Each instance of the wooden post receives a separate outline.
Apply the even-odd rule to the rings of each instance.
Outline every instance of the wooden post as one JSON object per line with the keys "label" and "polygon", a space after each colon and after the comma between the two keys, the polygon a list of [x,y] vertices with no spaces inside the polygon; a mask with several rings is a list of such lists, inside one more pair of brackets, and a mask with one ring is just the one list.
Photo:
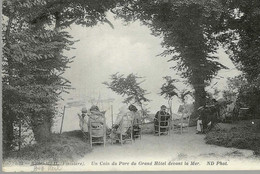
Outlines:
{"label": "wooden post", "polygon": [[112,123],[112,127],[110,128],[113,128],[113,105],[111,105],[111,115]]}
{"label": "wooden post", "polygon": [[173,119],[172,114],[173,116],[172,109],[172,99],[169,99],[168,102],[170,113],[170,120],[169,125],[170,123],[169,128],[169,133],[170,135],[170,131],[173,130],[173,122],[172,117]]}
{"label": "wooden post", "polygon": [[183,117],[184,113],[182,113],[181,120],[181,135],[183,131]]}
{"label": "wooden post", "polygon": [[65,110],[66,106],[64,105],[62,119],[60,131],[60,135],[62,133],[63,123],[65,115]]}
{"label": "wooden post", "polygon": [[158,131],[159,137],[161,133],[160,132],[160,127],[161,115],[159,111],[158,118]]}

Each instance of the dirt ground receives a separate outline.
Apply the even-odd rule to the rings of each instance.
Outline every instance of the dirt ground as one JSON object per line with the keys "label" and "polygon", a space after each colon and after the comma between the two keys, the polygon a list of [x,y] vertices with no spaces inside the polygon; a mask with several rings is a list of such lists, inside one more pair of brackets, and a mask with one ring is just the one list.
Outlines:
{"label": "dirt ground", "polygon": [[[260,159],[254,156],[252,151],[233,148],[228,148],[206,144],[204,140],[205,135],[197,134],[196,133],[195,127],[191,127],[182,134],[178,132],[173,132],[169,135],[160,136],[156,136],[152,134],[145,134],[139,139],[131,143],[129,142],[125,144],[111,144],[108,142],[104,148],[103,145],[94,145],[92,152],[87,154],[73,164],[69,164],[58,166],[58,168],[50,168],[45,166],[44,171],[91,171],[122,170],[138,171],[143,170],[147,171],[152,170],[230,170],[239,169],[241,170],[260,169]],[[28,171],[35,171],[35,167],[36,166],[25,167],[27,166],[15,166],[4,169],[7,171],[19,170]],[[36,167],[36,171],[40,171]]]}
{"label": "dirt ground", "polygon": [[[169,170],[177,170],[185,168],[183,167],[193,168],[198,170],[209,169],[249,169],[256,168],[260,169],[260,159],[256,158],[251,150],[245,150],[232,148],[228,148],[212,145],[205,144],[204,137],[206,135],[196,134],[195,127],[191,127],[190,129],[182,134],[178,132],[171,132],[171,134],[167,136],[156,136],[152,134],[146,134],[142,136],[142,138],[135,141],[131,144],[130,142],[121,146],[120,144],[107,144],[106,147],[100,146],[94,146],[93,152],[87,155],[78,161],[91,165],[94,169],[102,168],[110,170],[113,169],[133,170],[133,168],[123,164],[116,167],[109,165],[103,165],[101,164],[107,162],[111,164],[113,161],[118,163],[123,162],[137,162],[135,169],[148,170],[158,169]],[[175,163],[183,161],[190,163],[195,162],[199,162],[198,166],[191,165],[187,166],[179,165],[170,165],[169,162]],[[166,165],[156,165],[148,166],[141,163],[151,162],[155,163],[157,161],[162,163],[166,161]],[[215,164],[211,165],[207,162],[212,162]],[[93,164],[97,163],[97,165]]]}

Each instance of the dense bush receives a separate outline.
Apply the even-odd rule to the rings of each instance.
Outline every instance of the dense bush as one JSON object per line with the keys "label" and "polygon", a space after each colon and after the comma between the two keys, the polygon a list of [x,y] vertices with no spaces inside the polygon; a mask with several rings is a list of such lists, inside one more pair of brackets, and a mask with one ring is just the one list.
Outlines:
{"label": "dense bush", "polygon": [[19,151],[13,152],[12,151],[8,157],[9,158],[4,159],[4,165],[8,165],[26,163],[30,164],[32,162],[67,162],[72,161],[78,158],[83,156],[87,153],[91,151],[90,144],[83,140],[83,135],[81,131],[73,131],[71,132],[66,132],[60,135],[58,134],[53,134],[48,142],[40,143],[36,144],[32,146],[28,146],[24,148]]}
{"label": "dense bush", "polygon": [[222,129],[214,131],[209,132],[206,136],[205,139],[207,144],[212,144],[227,147],[233,147],[241,149],[249,149],[254,151],[255,155],[260,155],[260,120],[256,120],[253,125],[252,122],[243,122],[244,125],[237,126],[230,129]]}

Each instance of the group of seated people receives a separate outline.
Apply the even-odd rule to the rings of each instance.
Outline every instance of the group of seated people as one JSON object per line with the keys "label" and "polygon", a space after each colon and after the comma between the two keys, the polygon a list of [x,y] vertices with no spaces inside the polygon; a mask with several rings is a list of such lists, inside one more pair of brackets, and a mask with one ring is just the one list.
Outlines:
{"label": "group of seated people", "polygon": [[[112,126],[111,132],[109,136],[112,139],[118,139],[121,133],[124,137],[128,135],[131,129],[133,137],[132,135],[133,139],[140,134],[142,120],[141,119],[141,114],[135,106],[131,104],[127,109],[123,107],[124,108],[121,108],[119,113],[113,125]],[[80,125],[81,129],[85,132],[89,132],[90,125],[93,128],[102,127],[106,126],[103,121],[105,116],[104,112],[101,112],[97,106],[93,106],[88,110],[85,108],[82,109],[82,113],[78,115],[80,119]],[[155,130],[158,130],[159,120],[159,115],[164,115],[164,117],[160,117],[160,126],[167,126],[168,122],[167,121],[171,118],[169,113],[167,112],[166,111],[167,107],[165,105],[161,105],[161,110],[156,113],[154,120]],[[92,132],[93,135],[98,135],[103,133],[99,131],[94,129],[93,129]],[[161,128],[160,131],[162,132],[167,131],[166,128]],[[92,122],[95,121],[89,125],[90,121],[89,118]],[[133,126],[132,129],[131,128],[130,130],[131,126]],[[128,120],[127,122],[126,120],[127,118]],[[130,119],[131,122],[129,122]]]}
{"label": "group of seated people", "polygon": [[[116,139],[120,134],[120,133],[126,136],[131,129],[130,128],[133,124],[132,134],[133,132],[133,138],[137,137],[134,135],[139,134],[141,133],[135,130],[141,130],[140,123],[141,125],[141,115],[137,108],[133,105],[130,105],[127,110],[123,109],[121,109],[112,127],[111,134],[108,136],[112,139]],[[80,119],[80,125],[81,129],[85,132],[89,132],[90,125],[92,128],[103,127],[107,125],[104,125],[104,119],[105,115],[103,111],[102,113],[97,106],[92,106],[89,111],[85,108],[82,109],[82,113],[78,115]],[[103,132],[99,130],[93,129],[91,133],[93,134],[91,135],[99,135],[103,133]],[[88,124],[92,121],[91,125]]]}
{"label": "group of seated people", "polygon": [[[114,124],[112,126],[111,132],[109,136],[112,139],[117,139],[121,134],[124,136],[129,135],[129,131],[133,131],[132,134],[134,139],[136,134],[141,133],[133,130],[140,130],[141,128],[140,126],[142,121],[140,112],[138,110],[135,106],[131,104],[127,109],[121,109],[116,119]],[[105,119],[105,112],[101,112],[97,106],[92,106],[89,111],[85,108],[82,109],[82,113],[78,115],[80,119],[80,125],[81,129],[85,132],[89,132],[89,126],[93,128],[103,128],[107,129],[104,121]],[[197,129],[198,133],[205,133],[205,130],[213,125],[215,121],[213,118],[215,118],[214,112],[216,114],[216,107],[211,107],[213,106],[203,106],[198,109],[199,113],[199,116],[197,120]],[[164,105],[162,105],[160,110],[156,114],[154,118],[154,128],[156,133],[160,127],[160,132],[165,132],[169,130],[169,120],[171,119],[171,115],[167,111],[167,107]],[[92,132],[93,135],[101,135],[103,132],[99,130],[93,129]],[[128,122],[124,119],[129,119],[132,121]],[[208,116],[212,114],[214,116]],[[133,129],[130,129],[131,125]],[[88,124],[91,122],[91,125]],[[160,121],[160,126],[159,124]]]}

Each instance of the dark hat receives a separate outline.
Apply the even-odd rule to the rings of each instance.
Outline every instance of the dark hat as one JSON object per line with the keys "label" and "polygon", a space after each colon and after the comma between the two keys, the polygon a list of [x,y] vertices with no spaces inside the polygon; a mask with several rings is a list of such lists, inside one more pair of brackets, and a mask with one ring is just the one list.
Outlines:
{"label": "dark hat", "polygon": [[212,99],[212,102],[217,103],[218,101],[216,99]]}
{"label": "dark hat", "polygon": [[162,104],[161,109],[165,108],[166,109],[167,108],[164,104],[163,106]]}
{"label": "dark hat", "polygon": [[137,111],[138,110],[135,106],[131,104],[128,108],[130,111]]}
{"label": "dark hat", "polygon": [[98,106],[94,105],[92,107],[91,105],[90,111],[99,111],[99,110]]}

